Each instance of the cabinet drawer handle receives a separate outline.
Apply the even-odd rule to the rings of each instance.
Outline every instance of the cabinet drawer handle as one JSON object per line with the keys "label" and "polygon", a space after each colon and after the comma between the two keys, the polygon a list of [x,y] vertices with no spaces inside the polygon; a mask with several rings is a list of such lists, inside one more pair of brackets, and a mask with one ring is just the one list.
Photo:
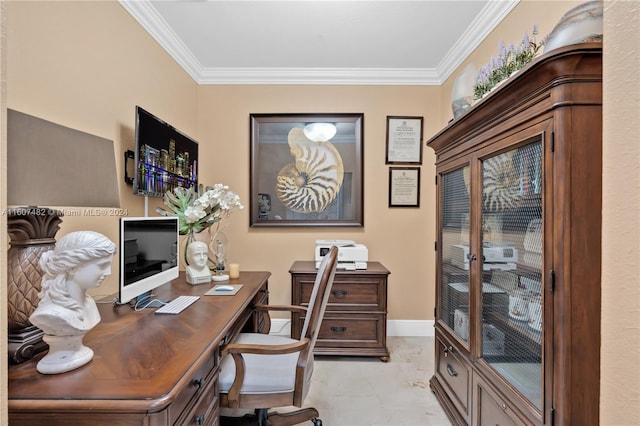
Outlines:
{"label": "cabinet drawer handle", "polygon": [[194,416],[194,423],[197,425],[203,425],[204,423],[205,417],[204,415]]}
{"label": "cabinet drawer handle", "polygon": [[344,333],[346,331],[347,327],[343,326],[337,327],[333,326],[335,327],[331,327],[331,331],[335,332],[336,333]]}
{"label": "cabinet drawer handle", "polygon": [[332,290],[331,294],[332,293],[336,298],[344,298],[347,296],[348,292],[349,291],[343,290]]}
{"label": "cabinet drawer handle", "polygon": [[198,388],[202,388],[204,383],[204,379],[202,378],[198,379],[194,379],[192,382],[193,385]]}
{"label": "cabinet drawer handle", "polygon": [[454,368],[449,364],[447,362],[447,371],[450,376],[455,377],[458,375],[458,374]]}

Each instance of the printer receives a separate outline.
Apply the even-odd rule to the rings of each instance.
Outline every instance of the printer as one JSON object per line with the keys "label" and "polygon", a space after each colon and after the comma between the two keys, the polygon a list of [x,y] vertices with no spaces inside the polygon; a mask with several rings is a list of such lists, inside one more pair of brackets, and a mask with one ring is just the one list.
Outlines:
{"label": "printer", "polygon": [[332,246],[338,247],[338,260],[337,269],[354,270],[367,270],[368,250],[366,246],[362,244],[358,244],[351,240],[316,240],[315,251],[315,267],[318,269],[323,258],[330,250]]}
{"label": "printer", "polygon": [[[518,253],[517,249],[509,245],[484,245],[482,249],[483,263],[483,270],[512,270],[516,269],[518,258]],[[465,245],[451,245],[451,264],[464,270],[469,270],[469,246]]]}

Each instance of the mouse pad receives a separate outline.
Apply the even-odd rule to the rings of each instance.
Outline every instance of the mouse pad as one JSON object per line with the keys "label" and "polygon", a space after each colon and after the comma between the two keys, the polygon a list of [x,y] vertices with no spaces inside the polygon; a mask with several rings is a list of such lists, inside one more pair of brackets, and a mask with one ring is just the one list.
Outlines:
{"label": "mouse pad", "polygon": [[235,288],[232,290],[219,290],[218,287],[220,287],[224,285],[230,285],[228,284],[220,284],[222,285],[217,285],[212,288],[205,293],[205,295],[235,295],[240,289],[243,285],[244,284],[231,284],[231,286]]}

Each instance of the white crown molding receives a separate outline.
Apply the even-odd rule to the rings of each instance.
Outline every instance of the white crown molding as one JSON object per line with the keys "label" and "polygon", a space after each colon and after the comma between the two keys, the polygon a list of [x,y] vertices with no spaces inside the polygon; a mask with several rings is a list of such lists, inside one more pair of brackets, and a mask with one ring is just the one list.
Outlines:
{"label": "white crown molding", "polygon": [[439,84],[439,78],[434,69],[404,69],[370,68],[284,68],[209,68],[204,70],[197,81],[201,84],[289,84],[320,85],[433,85]]}
{"label": "white crown molding", "polygon": [[397,69],[381,68],[205,68],[170,27],[148,0],[119,0],[119,2],[136,20],[198,84],[292,84],[315,85],[441,85],[482,41],[504,18],[519,2],[519,0],[490,0],[481,12],[440,63],[436,69],[428,68]]}
{"label": "white crown molding", "polygon": [[498,25],[521,0],[499,0],[497,1],[489,1],[453,46],[436,68],[437,74],[440,78],[440,84],[444,83],[449,77],[464,61]]}
{"label": "white crown molding", "polygon": [[197,82],[203,68],[202,64],[200,63],[190,50],[175,33],[164,19],[157,11],[148,0],[117,0],[136,20],[185,71]]}

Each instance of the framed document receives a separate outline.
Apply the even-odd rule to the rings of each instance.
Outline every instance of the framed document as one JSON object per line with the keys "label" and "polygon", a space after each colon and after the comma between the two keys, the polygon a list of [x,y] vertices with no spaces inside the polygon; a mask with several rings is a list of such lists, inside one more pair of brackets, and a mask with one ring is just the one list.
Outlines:
{"label": "framed document", "polygon": [[411,164],[422,165],[422,139],[423,117],[413,117],[387,116],[386,155],[386,164]]}
{"label": "framed document", "polygon": [[391,167],[389,170],[389,207],[419,207],[420,195],[420,167]]}

